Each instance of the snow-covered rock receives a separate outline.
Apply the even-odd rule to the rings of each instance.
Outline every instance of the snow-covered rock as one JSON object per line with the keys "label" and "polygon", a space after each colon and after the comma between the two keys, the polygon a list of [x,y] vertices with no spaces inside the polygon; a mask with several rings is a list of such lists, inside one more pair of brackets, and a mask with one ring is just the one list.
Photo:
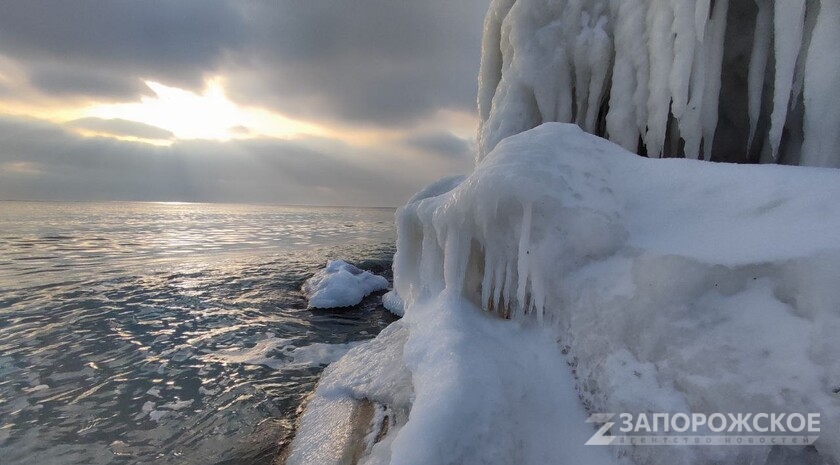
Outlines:
{"label": "snow-covered rock", "polygon": [[[595,428],[582,422],[588,412],[741,413],[774,412],[820,413],[821,434],[814,446],[822,462],[835,463],[840,455],[840,289],[840,171],[816,168],[715,164],[689,160],[652,160],[639,157],[574,125],[547,124],[502,141],[463,182],[432,191],[398,210],[398,250],[395,259],[395,288],[405,303],[405,317],[369,344],[361,345],[328,369],[316,392],[321,408],[349,399],[366,399],[399,411],[383,440],[366,448],[361,464],[550,464],[609,463],[617,457],[624,463],[721,464],[807,463],[808,449],[776,446],[726,447],[580,447]],[[312,435],[297,443],[313,451]]]}
{"label": "snow-covered rock", "polygon": [[485,20],[478,102],[481,121],[478,159],[485,157],[502,139],[547,122],[574,122],[590,133],[601,135],[631,151],[642,150],[652,157],[675,156],[744,162],[765,162],[840,167],[840,52],[836,45],[840,37],[840,0],[493,0]]}
{"label": "snow-covered rock", "polygon": [[386,289],[389,284],[386,278],[362,270],[341,260],[330,260],[325,268],[317,272],[303,284],[302,290],[306,294],[310,308],[319,308],[323,309],[354,306],[360,303],[364,297],[373,292]]}

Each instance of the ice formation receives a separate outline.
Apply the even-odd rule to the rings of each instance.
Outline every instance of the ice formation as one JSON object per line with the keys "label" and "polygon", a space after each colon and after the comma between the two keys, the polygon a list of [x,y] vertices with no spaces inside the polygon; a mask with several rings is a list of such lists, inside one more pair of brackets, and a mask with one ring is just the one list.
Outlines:
{"label": "ice formation", "polygon": [[404,304],[401,298],[397,292],[392,290],[382,296],[382,303],[384,307],[392,313],[397,316],[404,316]]}
{"label": "ice formation", "polygon": [[[485,20],[478,100],[480,121],[477,166],[470,176],[446,178],[423,189],[398,211],[394,289],[383,301],[406,314],[371,342],[356,347],[327,369],[302,420],[288,463],[391,465],[499,464],[819,464],[840,462],[840,187],[840,171],[820,168],[701,163],[695,159],[840,167],[840,0],[493,0]],[[581,447],[595,429],[583,420],[592,412],[672,413],[820,413],[820,437],[811,447]]]}
{"label": "ice formation", "polygon": [[[466,179],[438,182],[398,211],[398,250],[395,259],[395,288],[406,304],[406,315],[371,343],[357,347],[326,371],[294,442],[299,464],[305,451],[313,458],[341,442],[325,441],[323,419],[354,402],[371,402],[390,413],[375,442],[364,444],[357,461],[363,464],[536,464],[621,463],[719,464],[834,463],[840,456],[840,292],[840,171],[815,168],[716,164],[684,159],[652,160],[637,156],[572,124],[550,123],[503,140]],[[588,412],[752,413],[761,412],[819,412],[822,430],[814,449],[773,446],[733,447],[579,447],[595,429],[582,422]]]}
{"label": "ice formation", "polygon": [[317,272],[305,282],[302,289],[308,298],[310,308],[318,308],[322,309],[354,306],[360,303],[364,297],[375,291],[386,289],[389,284],[386,278],[362,270],[341,260],[330,260],[325,268]]}
{"label": "ice formation", "polygon": [[478,158],[484,158],[502,139],[547,122],[572,122],[631,151],[640,151],[652,157],[677,156],[740,162],[765,162],[840,167],[840,0],[493,0],[485,21],[478,102],[481,121]]}

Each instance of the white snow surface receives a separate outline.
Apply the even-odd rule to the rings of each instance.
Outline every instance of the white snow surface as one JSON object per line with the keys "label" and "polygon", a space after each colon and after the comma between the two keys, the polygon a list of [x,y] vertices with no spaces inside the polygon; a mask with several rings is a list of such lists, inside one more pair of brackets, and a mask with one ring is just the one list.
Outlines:
{"label": "white snow surface", "polygon": [[728,160],[840,167],[840,54],[836,45],[840,39],[840,0],[493,0],[485,20],[478,101],[480,119],[478,160],[484,157],[503,139],[546,122],[574,122],[588,132],[602,136],[633,152],[641,148],[651,157],[672,156]]}
{"label": "white snow surface", "polygon": [[[400,413],[385,439],[369,449],[361,464],[540,464],[621,463],[718,464],[836,463],[840,455],[840,321],[840,171],[816,168],[719,164],[680,159],[652,160],[636,156],[606,140],[586,134],[576,125],[551,123],[503,140],[466,179],[429,190],[398,211],[398,248],[395,260],[395,288],[405,303],[405,316],[371,342],[355,348],[327,370],[315,394],[319,408],[306,410],[295,446],[311,452],[328,446],[310,431],[347,399],[367,399]],[[772,446],[732,447],[582,447],[595,428],[583,422],[588,412],[744,413],[775,412],[821,413],[821,434],[815,445],[818,460],[805,448]]]}
{"label": "white snow surface", "polygon": [[303,291],[307,297],[309,307],[323,309],[345,307],[349,307],[359,304],[365,296],[377,291],[387,289],[389,284],[386,278],[362,270],[341,260],[330,260],[325,268],[317,272],[303,284]]}

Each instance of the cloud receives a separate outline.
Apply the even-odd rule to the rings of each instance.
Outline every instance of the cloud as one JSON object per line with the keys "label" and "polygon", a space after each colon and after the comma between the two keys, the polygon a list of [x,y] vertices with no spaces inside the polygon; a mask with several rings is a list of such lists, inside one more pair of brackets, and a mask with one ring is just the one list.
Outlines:
{"label": "cloud", "polygon": [[[471,119],[451,116],[474,114],[482,21],[490,0],[371,0],[349,1],[317,0],[182,0],[170,2],[107,0],[31,0],[5,3],[0,14],[0,63],[6,71],[0,72],[0,97],[8,110],[59,118],[51,110],[71,111],[80,102],[134,102],[150,92],[144,80],[200,92],[210,77],[220,77],[228,97],[235,102],[273,110],[284,116],[315,123],[337,138],[360,128],[364,134],[388,134],[363,150],[336,140],[310,139],[291,141],[265,139],[222,142],[176,140],[168,147],[80,136],[68,129],[142,138],[173,138],[165,129],[117,120],[76,120],[66,127],[36,121],[0,116],[0,198],[249,201],[336,204],[398,204],[427,181],[470,165],[463,140],[439,131],[470,132]],[[239,135],[257,137],[245,128],[236,128]],[[353,143],[368,144],[368,139],[345,137]]]}
{"label": "cloud", "polygon": [[408,1],[367,0],[356,2],[299,1],[261,2],[243,2],[244,15],[256,33],[250,36],[246,52],[234,57],[239,60],[231,81],[233,98],[244,101],[270,105],[284,112],[307,118],[329,119],[390,126],[403,125],[431,115],[440,108],[474,110],[482,21],[489,0],[465,0],[454,2],[443,0]]}
{"label": "cloud", "polygon": [[[216,70],[226,52],[234,50],[243,43],[247,30],[242,17],[232,3],[224,0],[183,0],[172,2],[89,0],[78,2],[55,0],[28,0],[24,2],[5,2],[0,17],[0,52],[32,67],[32,83],[48,93],[62,93],[62,74],[80,76],[82,70],[95,70],[111,78],[92,82],[81,88],[85,95],[98,94],[112,98],[117,81],[123,80],[122,90],[132,88],[137,79],[154,79],[183,87],[199,88],[207,74]],[[63,93],[69,93],[79,86],[79,79],[69,79]]]}
{"label": "cloud", "polygon": [[452,158],[469,157],[471,149],[470,141],[455,136],[447,132],[436,132],[434,133],[424,133],[408,136],[405,141],[408,145],[419,149],[425,151]]}
{"label": "cloud", "polygon": [[64,123],[68,127],[86,130],[102,134],[108,134],[116,136],[125,136],[143,139],[162,140],[170,139],[174,137],[173,133],[167,130],[143,123],[116,118],[112,119],[106,119],[91,117],[87,117]]}
{"label": "cloud", "polygon": [[116,100],[133,99],[142,94],[150,95],[150,90],[139,78],[100,71],[93,69],[81,69],[69,66],[61,66],[54,64],[48,65],[33,65],[27,71],[29,84],[47,95],[60,96],[78,96]]}
{"label": "cloud", "polygon": [[227,75],[232,98],[301,117],[393,126],[410,123],[441,108],[474,109],[482,22],[489,0],[434,0],[414,1],[366,0],[353,2],[280,0],[276,1],[192,0],[161,2],[94,0],[71,2],[60,0],[30,0],[5,4],[0,19],[0,53],[18,60],[27,70],[32,85],[46,94],[62,96],[76,95],[125,100],[145,92],[139,81],[149,80],[197,91],[209,75]]}
{"label": "cloud", "polygon": [[88,138],[75,135],[53,124],[31,119],[0,117],[0,191],[0,199],[69,200],[167,200],[225,202],[262,202],[296,204],[397,206],[424,184],[452,170],[450,165],[431,166],[422,160],[403,159],[395,160],[393,155],[369,154],[331,140],[314,138],[292,141],[277,139],[257,139],[222,142],[197,140],[176,142],[167,148],[100,137]]}

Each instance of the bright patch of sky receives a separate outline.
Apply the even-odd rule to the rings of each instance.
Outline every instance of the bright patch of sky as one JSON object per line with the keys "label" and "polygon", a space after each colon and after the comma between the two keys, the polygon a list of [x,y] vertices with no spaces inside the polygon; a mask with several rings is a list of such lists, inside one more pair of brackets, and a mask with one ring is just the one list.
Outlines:
{"label": "bright patch of sky", "polygon": [[264,109],[240,106],[233,102],[226,96],[222,78],[217,77],[208,81],[204,90],[200,93],[169,86],[153,81],[144,82],[155,95],[141,97],[140,102],[101,104],[86,108],[81,112],[86,116],[108,119],[121,119],[138,122],[168,130],[178,139],[204,139],[225,141],[236,138],[270,137],[289,138],[302,134],[315,135],[323,134],[325,130],[312,124],[295,121]]}

